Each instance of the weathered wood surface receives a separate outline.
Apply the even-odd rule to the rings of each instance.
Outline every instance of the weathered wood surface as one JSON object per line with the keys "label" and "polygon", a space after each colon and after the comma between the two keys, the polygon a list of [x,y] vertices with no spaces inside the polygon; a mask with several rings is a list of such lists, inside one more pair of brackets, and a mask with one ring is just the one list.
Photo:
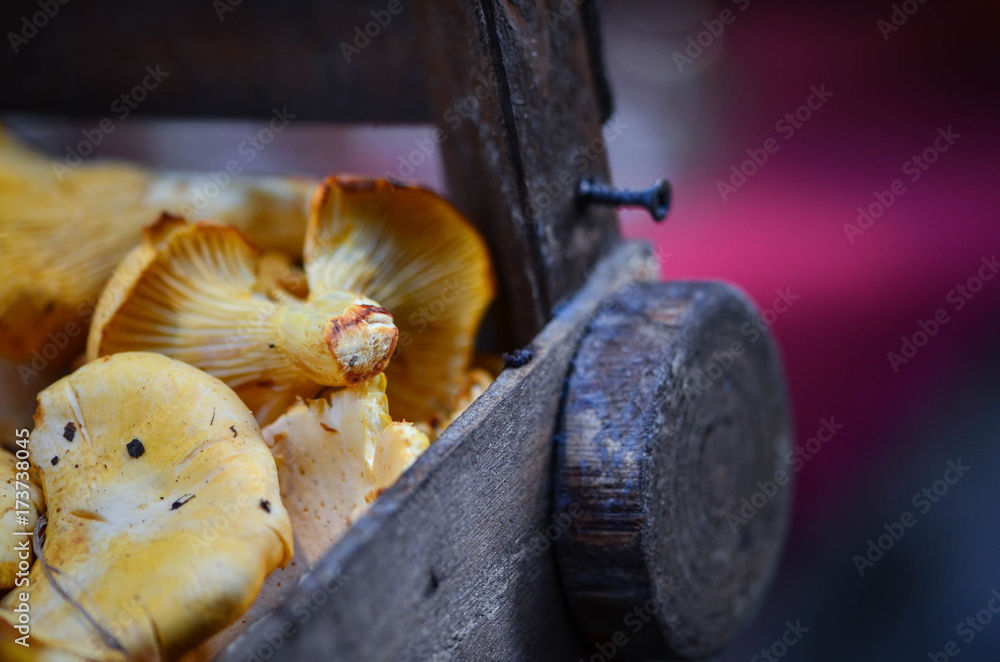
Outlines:
{"label": "weathered wood surface", "polygon": [[544,532],[551,523],[551,483],[554,448],[552,441],[565,376],[578,341],[603,298],[638,278],[656,275],[646,246],[629,242],[597,267],[588,283],[530,345],[532,359],[522,367],[507,370],[364,515],[295,590],[288,602],[234,643],[219,659],[243,662],[252,654],[290,660],[363,660],[367,662],[419,660],[576,660],[584,653],[560,588],[551,541]]}
{"label": "weathered wood surface", "polygon": [[541,1],[451,0],[420,5],[422,31],[435,48],[426,50],[426,69],[431,73],[431,103],[445,136],[440,148],[455,205],[477,222],[493,251],[500,280],[503,326],[509,330],[508,346],[525,346],[551,317],[556,307],[582,285],[596,261],[620,241],[615,210],[600,207],[580,208],[575,191],[583,176],[608,181],[606,144],[601,126],[611,103],[602,72],[593,70],[601,61],[587,24],[594,21],[590,2]]}
{"label": "weathered wood surface", "polygon": [[[559,565],[570,604],[587,635],[595,641],[612,643],[618,660],[689,659],[713,654],[738,634],[758,609],[780,558],[789,516],[791,492],[789,466],[783,461],[791,445],[787,399],[778,358],[771,338],[752,325],[754,310],[744,297],[729,286],[717,283],[647,283],[624,289],[605,303],[581,344],[568,380],[556,482],[557,514],[569,531],[556,541]],[[757,514],[743,509],[743,499],[752,500]]]}
{"label": "weathered wood surface", "polygon": [[[58,10],[48,18],[37,0],[6,0],[0,4],[0,23],[4,35],[0,71],[5,90],[0,109],[119,119],[121,111],[144,117],[162,116],[270,118],[274,108],[284,109],[298,120],[373,122],[433,122],[425,86],[426,72],[416,65],[426,37],[416,29],[414,4],[409,0],[347,0],[334,3],[314,0],[281,3],[228,0],[123,2],[119,0],[46,1]],[[130,108],[120,99],[144,82],[155,84],[145,71],[147,66],[169,74]],[[8,33],[34,35],[12,44]]]}

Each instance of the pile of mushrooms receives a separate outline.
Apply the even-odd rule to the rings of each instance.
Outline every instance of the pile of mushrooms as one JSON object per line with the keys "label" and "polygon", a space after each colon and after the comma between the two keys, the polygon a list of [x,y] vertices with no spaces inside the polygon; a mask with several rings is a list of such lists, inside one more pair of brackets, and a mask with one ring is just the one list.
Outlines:
{"label": "pile of mushrooms", "polygon": [[[209,180],[201,175],[152,173],[128,164],[84,164],[58,179],[47,158],[0,132],[0,374],[0,384],[20,381],[38,394],[28,462],[0,449],[0,596],[0,660],[208,660],[283,598],[360,515],[491,382],[494,374],[474,365],[475,336],[495,289],[488,252],[477,231],[444,199],[417,186],[335,176],[317,186],[290,177],[235,181],[199,211],[190,206]],[[21,602],[31,607],[31,650],[18,645]],[[16,399],[0,391],[0,420],[24,420]],[[24,540],[32,541],[23,558],[11,553]]]}

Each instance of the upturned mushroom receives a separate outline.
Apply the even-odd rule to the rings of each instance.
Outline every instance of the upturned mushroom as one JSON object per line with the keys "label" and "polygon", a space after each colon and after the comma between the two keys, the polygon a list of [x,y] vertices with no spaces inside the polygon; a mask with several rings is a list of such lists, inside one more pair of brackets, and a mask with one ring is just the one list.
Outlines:
{"label": "upturned mushroom", "polygon": [[[87,365],[40,393],[31,453],[38,459],[47,503],[47,526],[39,535],[42,551],[29,576],[29,585],[7,595],[0,605],[0,620],[16,624],[14,608],[26,592],[31,612],[31,651],[42,659],[81,659],[96,662],[141,659],[173,659],[235,620],[253,600],[269,572],[290,560],[293,532],[281,501],[275,464],[250,411],[221,381],[183,363],[151,353],[122,353]],[[3,636],[0,658],[12,659],[20,648]]]}
{"label": "upturned mushroom", "polygon": [[272,424],[264,428],[263,434],[277,462],[283,502],[288,511],[305,564],[313,564],[382,491],[391,485],[398,477],[429,445],[428,437],[409,423],[392,421],[389,415],[389,401],[386,396],[386,375],[379,376],[356,386],[333,391],[325,397],[296,403]]}
{"label": "upturned mushroom", "polygon": [[239,227],[265,247],[300,255],[310,196],[316,182],[288,177],[235,177],[221,183],[207,174],[153,173],[122,162],[88,162],[72,168],[23,145],[0,129],[0,355],[21,362],[35,360],[67,366],[82,346],[87,324],[101,288],[122,257],[140,241],[142,229],[165,213],[197,219],[209,219]]}
{"label": "upturned mushroom", "polygon": [[154,351],[194,365],[224,381],[240,395],[263,424],[275,418],[298,397],[316,394],[322,387],[355,384],[379,374],[389,361],[399,336],[391,314],[374,301],[349,292],[330,290],[305,302],[273,285],[274,275],[267,275],[262,290],[257,248],[236,228],[206,223],[190,224],[167,216],[145,231],[142,244],[126,256],[102,293],[94,315],[87,346],[87,360],[123,351]]}
{"label": "upturned mushroom", "polygon": [[397,479],[429,445],[428,437],[409,423],[394,422],[389,418],[385,375],[354,386],[329,391],[323,398],[298,402],[276,421],[263,429],[265,440],[271,448],[277,464],[282,499],[291,519],[295,542],[295,554],[290,564],[269,576],[253,605],[238,621],[184,658],[183,662],[203,662],[211,659],[248,627],[281,603],[327,550],[371,504],[382,490],[392,485]]}
{"label": "upturned mushroom", "polygon": [[472,225],[444,199],[423,188],[380,180],[369,180],[347,177],[330,177],[315,191],[305,245],[305,269],[312,298],[337,289],[362,293],[391,310],[400,332],[398,348],[387,370],[388,394],[394,417],[432,424],[448,417],[455,410],[465,385],[478,329],[485,310],[494,295],[495,287],[488,248]]}
{"label": "upturned mushroom", "polygon": [[25,577],[33,559],[30,534],[33,530],[39,514],[44,512],[44,498],[33,471],[30,470],[30,455],[27,449],[27,438],[22,438],[22,456],[26,459],[19,459],[11,452],[0,447],[0,593],[15,586],[18,576]]}

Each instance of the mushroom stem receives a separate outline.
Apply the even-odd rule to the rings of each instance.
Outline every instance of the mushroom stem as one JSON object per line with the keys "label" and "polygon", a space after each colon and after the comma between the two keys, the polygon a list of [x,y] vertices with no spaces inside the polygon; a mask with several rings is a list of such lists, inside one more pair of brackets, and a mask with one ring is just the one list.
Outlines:
{"label": "mushroom stem", "polygon": [[283,311],[278,333],[284,345],[281,349],[296,363],[300,370],[317,383],[329,386],[340,386],[359,383],[373,377],[384,369],[396,347],[398,331],[388,310],[369,299],[345,292],[335,292],[307,304],[286,307]]}

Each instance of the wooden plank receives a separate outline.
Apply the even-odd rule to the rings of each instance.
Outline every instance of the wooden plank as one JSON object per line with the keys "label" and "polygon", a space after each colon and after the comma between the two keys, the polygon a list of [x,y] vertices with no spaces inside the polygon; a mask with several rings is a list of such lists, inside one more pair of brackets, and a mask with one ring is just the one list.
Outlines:
{"label": "wooden plank", "polygon": [[581,177],[608,178],[606,148],[601,126],[610,103],[602,73],[595,74],[594,40],[586,25],[594,19],[576,3],[557,0],[503,2],[499,0],[453,1],[421,5],[421,23],[429,41],[437,46],[426,51],[431,99],[444,136],[440,144],[451,193],[458,207],[479,225],[493,251],[501,285],[503,326],[510,329],[509,345],[526,345],[551,317],[554,309],[581,286],[593,265],[619,241],[616,213],[608,208],[580,208],[575,192]]}
{"label": "wooden plank", "polygon": [[[334,3],[316,0],[287,3],[245,2],[241,0],[205,0],[200,2],[95,0],[72,2],[49,0],[54,16],[47,16],[37,0],[6,0],[0,4],[0,23],[6,36],[0,61],[0,77],[5,87],[0,110],[117,118],[125,111],[138,116],[240,117],[269,118],[275,108],[286,109],[299,120],[374,122],[429,122],[431,117],[422,70],[413,64],[425,40],[415,27],[413,3],[408,0],[350,0]],[[146,66],[168,74],[150,90],[140,90],[132,103],[131,90],[155,80],[148,77]],[[128,106],[120,97],[130,95]]]}
{"label": "wooden plank", "polygon": [[523,367],[505,370],[495,382],[364,515],[295,590],[286,603],[236,641],[219,659],[243,662],[255,654],[285,660],[536,660],[545,661],[576,660],[582,653],[559,586],[553,550],[543,530],[552,523],[550,496],[554,446],[552,438],[565,375],[580,337],[603,299],[638,276],[655,275],[646,246],[629,242],[597,267],[588,283],[531,344],[532,359]]}
{"label": "wooden plank", "polygon": [[[745,334],[756,312],[745,297],[727,284],[696,283],[642,283],[616,293],[603,307],[580,346],[568,382],[556,482],[557,516],[573,524],[555,543],[566,592],[580,625],[592,640],[616,647],[616,660],[699,659],[716,653],[735,638],[759,609],[776,570],[790,516],[791,472],[784,458],[792,446],[787,397],[777,352],[769,334]],[[749,514],[740,500],[753,498],[756,511]]]}

